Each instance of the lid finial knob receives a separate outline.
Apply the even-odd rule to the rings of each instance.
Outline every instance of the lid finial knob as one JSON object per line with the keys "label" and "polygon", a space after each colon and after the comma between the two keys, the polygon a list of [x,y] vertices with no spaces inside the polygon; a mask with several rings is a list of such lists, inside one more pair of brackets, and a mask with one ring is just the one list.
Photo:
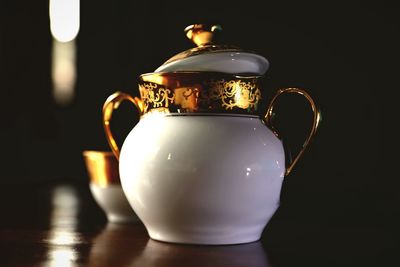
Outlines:
{"label": "lid finial knob", "polygon": [[214,32],[223,30],[221,29],[223,28],[219,25],[196,24],[195,24],[194,24],[185,28],[185,32],[187,37],[191,40],[199,47],[212,44],[212,41],[214,36]]}

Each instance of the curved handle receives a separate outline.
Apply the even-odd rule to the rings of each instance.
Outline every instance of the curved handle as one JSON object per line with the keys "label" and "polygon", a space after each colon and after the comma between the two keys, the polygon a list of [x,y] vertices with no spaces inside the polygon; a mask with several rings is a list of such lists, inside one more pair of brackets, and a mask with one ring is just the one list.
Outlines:
{"label": "curved handle", "polygon": [[113,111],[118,108],[121,102],[125,100],[132,102],[141,114],[143,109],[142,108],[142,103],[140,99],[136,97],[134,98],[128,94],[118,91],[108,97],[105,102],[103,106],[103,124],[107,140],[115,157],[119,160],[120,151],[116,142],[111,132],[110,123],[112,116]]}
{"label": "curved handle", "polygon": [[303,154],[306,148],[315,134],[319,125],[321,118],[320,112],[311,96],[305,91],[301,89],[297,88],[285,88],[283,89],[279,89],[278,91],[272,99],[268,108],[266,114],[264,118],[266,123],[272,130],[276,135],[278,135],[272,123],[272,119],[274,106],[277,99],[280,96],[287,93],[295,93],[299,94],[303,96],[307,99],[311,106],[313,113],[313,124],[310,133],[308,137],[305,141],[300,151],[294,159],[286,169],[285,176],[289,175],[293,168],[296,164],[299,159]]}

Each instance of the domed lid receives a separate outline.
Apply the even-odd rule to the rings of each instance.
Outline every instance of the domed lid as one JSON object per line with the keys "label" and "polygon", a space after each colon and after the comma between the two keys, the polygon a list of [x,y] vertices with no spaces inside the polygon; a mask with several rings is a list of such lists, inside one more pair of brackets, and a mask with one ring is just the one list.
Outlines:
{"label": "domed lid", "polygon": [[192,114],[221,114],[258,116],[258,110],[262,96],[260,78],[267,70],[269,66],[267,59],[253,52],[243,50],[234,46],[218,45],[212,43],[215,31],[222,29],[217,25],[210,26],[202,24],[195,24],[185,28],[186,36],[198,46],[178,54],[169,59],[154,72],[142,74],[139,78],[140,104],[141,114],[160,113],[175,114],[179,113]]}
{"label": "domed lid", "polygon": [[185,30],[186,36],[195,43],[197,47],[187,50],[176,55],[169,59],[162,65],[155,70],[156,73],[165,72],[216,72],[239,75],[252,76],[256,75],[259,76],[264,74],[267,70],[269,66],[268,60],[262,56],[250,51],[247,51],[234,46],[212,44],[214,33],[223,29],[218,25],[194,24],[189,26]]}

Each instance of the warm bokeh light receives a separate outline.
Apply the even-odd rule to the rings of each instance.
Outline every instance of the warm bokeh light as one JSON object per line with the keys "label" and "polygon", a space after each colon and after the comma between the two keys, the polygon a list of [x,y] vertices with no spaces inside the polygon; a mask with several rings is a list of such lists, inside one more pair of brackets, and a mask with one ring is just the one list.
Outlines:
{"label": "warm bokeh light", "polygon": [[54,190],[52,198],[52,205],[53,207],[50,219],[51,229],[48,234],[48,236],[44,241],[49,244],[48,255],[49,261],[43,266],[50,267],[65,267],[76,266],[76,262],[79,254],[76,248],[77,245],[82,243],[82,237],[76,230],[79,204],[76,190],[73,187],[65,185],[66,186],[59,186]]}
{"label": "warm bokeh light", "polygon": [[70,267],[77,266],[76,261],[78,258],[78,254],[75,250],[68,247],[65,248],[61,247],[50,251],[48,256],[50,260],[45,266],[48,267]]}
{"label": "warm bokeh light", "polygon": [[76,78],[76,44],[74,40],[67,42],[62,43],[54,39],[53,41],[52,60],[52,69],[53,91],[53,96],[56,102],[61,105],[66,105],[70,103],[73,99],[74,95],[74,90]]}
{"label": "warm bokeh light", "polygon": [[79,31],[80,23],[80,0],[50,0],[49,8],[50,20],[50,24],[51,32],[54,38],[60,42],[68,42],[76,38]]}

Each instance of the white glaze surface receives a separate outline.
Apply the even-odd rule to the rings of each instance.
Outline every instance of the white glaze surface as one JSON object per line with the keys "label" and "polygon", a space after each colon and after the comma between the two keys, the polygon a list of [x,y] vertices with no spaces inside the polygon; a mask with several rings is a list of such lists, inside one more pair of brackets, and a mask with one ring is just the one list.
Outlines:
{"label": "white glaze surface", "polygon": [[154,71],[156,72],[163,72],[186,71],[206,71],[221,72],[233,74],[250,73],[259,75],[263,75],[269,67],[269,63],[267,59],[259,55],[245,52],[216,52],[214,53],[210,53],[193,56],[162,65]]}
{"label": "white glaze surface", "polygon": [[105,213],[107,217],[108,221],[113,222],[119,223],[135,221],[139,220],[129,204],[122,189],[121,185],[117,184],[111,184],[106,187],[102,187],[94,183],[90,183],[90,189],[95,199],[99,205]]}
{"label": "white glaze surface", "polygon": [[120,158],[120,174],[122,186],[131,205],[146,227],[151,238],[169,242],[200,244],[230,244],[251,242],[258,240],[265,226],[278,207],[280,192],[285,170],[284,153],[281,142],[258,118],[225,116],[166,116],[155,114],[141,119],[128,136],[122,147]]}

